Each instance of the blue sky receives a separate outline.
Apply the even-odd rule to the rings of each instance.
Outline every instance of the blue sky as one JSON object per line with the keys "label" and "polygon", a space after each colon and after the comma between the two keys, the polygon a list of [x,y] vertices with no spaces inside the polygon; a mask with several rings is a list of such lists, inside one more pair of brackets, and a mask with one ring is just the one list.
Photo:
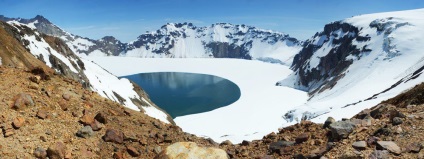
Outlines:
{"label": "blue sky", "polygon": [[39,14],[44,16],[55,24],[68,31],[75,34],[92,38],[97,39],[107,35],[111,35],[116,37],[124,42],[128,42],[137,38],[137,36],[148,31],[152,31],[157,29],[169,22],[191,22],[198,26],[208,26],[211,24],[219,22],[227,22],[235,24],[245,24],[264,29],[268,29],[283,32],[301,40],[307,39],[316,32],[321,31],[324,25],[332,21],[344,19],[355,15],[382,12],[424,8],[424,0],[356,0],[352,1],[334,0],[293,0],[289,1],[283,0],[124,0],[126,1],[110,0],[0,0],[0,14],[10,17],[32,18]]}

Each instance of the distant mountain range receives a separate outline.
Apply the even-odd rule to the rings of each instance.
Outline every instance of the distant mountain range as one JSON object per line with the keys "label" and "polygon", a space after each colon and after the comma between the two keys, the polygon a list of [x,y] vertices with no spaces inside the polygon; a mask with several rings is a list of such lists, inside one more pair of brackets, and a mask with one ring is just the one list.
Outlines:
{"label": "distant mountain range", "polygon": [[199,27],[195,26],[191,23],[169,23],[163,26],[158,30],[148,33],[140,35],[137,39],[129,43],[124,43],[111,36],[106,36],[98,40],[90,39],[69,33],[58,27],[42,16],[38,15],[31,19],[9,18],[0,15],[0,20],[7,21],[14,21],[36,27],[38,31],[45,34],[58,37],[65,41],[68,46],[77,54],[84,54],[90,56],[125,56],[138,57],[197,58],[232,58],[265,60],[290,65],[293,57],[301,48],[301,42],[296,39],[285,34],[268,30],[264,30],[249,26],[243,25],[235,25],[227,23],[220,23],[214,24],[208,27]]}

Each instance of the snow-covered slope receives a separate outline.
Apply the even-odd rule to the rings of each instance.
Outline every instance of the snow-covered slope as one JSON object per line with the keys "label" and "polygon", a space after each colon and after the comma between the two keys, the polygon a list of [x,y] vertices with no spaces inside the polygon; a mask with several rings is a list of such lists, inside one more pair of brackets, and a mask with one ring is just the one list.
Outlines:
{"label": "snow-covered slope", "polygon": [[8,18],[0,15],[0,20],[7,21],[13,21],[25,24],[33,28],[37,28],[42,33],[60,38],[65,41],[71,50],[76,53],[81,55],[96,56],[126,56],[135,57],[188,58],[228,58],[255,59],[275,63],[279,63],[287,65],[291,65],[292,59],[297,52],[301,49],[301,43],[296,39],[285,34],[268,30],[264,30],[249,26],[243,25],[235,25],[227,23],[217,23],[207,27],[197,27],[190,23],[169,23],[163,26],[158,30],[148,33],[140,35],[136,40],[129,43],[123,43],[111,36],[106,36],[98,40],[94,40],[69,33],[58,27],[42,16],[39,15],[32,19]]}
{"label": "snow-covered slope", "polygon": [[106,36],[98,40],[91,39],[89,38],[83,37],[69,33],[52,23],[47,19],[41,15],[37,15],[36,17],[30,19],[16,18],[10,18],[0,15],[0,20],[2,21],[19,23],[24,24],[31,28],[36,29],[41,33],[61,38],[68,46],[74,53],[81,54],[88,54],[96,56],[116,56],[125,51],[128,44],[120,41],[111,36]]}
{"label": "snow-covered slope", "polygon": [[98,93],[102,96],[108,98],[134,110],[140,110],[144,112],[148,115],[156,118],[164,122],[169,123],[173,120],[165,113],[158,108],[149,100],[147,95],[136,85],[131,82],[127,79],[120,79],[110,73],[91,61],[82,59],[74,54],[61,39],[51,36],[39,33],[33,23],[23,24],[16,20],[12,20],[8,22],[11,26],[5,26],[10,28],[11,32],[17,40],[21,42],[24,47],[38,59],[43,62],[48,66],[54,69],[58,73],[80,82],[83,86],[92,90]]}
{"label": "snow-covered slope", "polygon": [[282,80],[277,84],[301,89],[309,92],[310,98],[306,104],[287,113],[286,118],[290,121],[303,118],[310,119],[323,115],[313,120],[322,122],[326,116],[333,116],[338,118],[349,117],[367,107],[394,96],[415,85],[424,81],[424,77],[420,76],[424,67],[424,54],[423,50],[424,36],[424,9],[374,14],[357,16],[325,25],[324,32],[318,33],[304,44],[304,48],[295,57],[291,68],[295,71],[289,78]]}
{"label": "snow-covered slope", "polygon": [[126,52],[121,56],[140,57],[168,57],[175,58],[200,57],[207,58],[211,57],[220,58],[235,58],[248,59],[271,60],[277,61],[290,65],[293,57],[301,48],[300,43],[295,39],[286,34],[265,30],[258,29],[254,27],[243,25],[234,25],[227,23],[220,23],[214,24],[208,27],[197,27],[190,23],[170,23],[163,26],[157,31],[145,34],[139,36],[137,40],[130,43]]}

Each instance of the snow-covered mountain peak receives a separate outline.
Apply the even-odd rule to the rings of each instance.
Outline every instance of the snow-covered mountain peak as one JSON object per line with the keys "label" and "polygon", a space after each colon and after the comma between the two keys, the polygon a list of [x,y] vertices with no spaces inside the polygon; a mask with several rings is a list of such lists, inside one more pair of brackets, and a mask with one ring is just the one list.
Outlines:
{"label": "snow-covered mountain peak", "polygon": [[33,18],[29,20],[32,21],[38,21],[40,23],[52,24],[50,21],[43,16],[41,15],[37,15]]}
{"label": "snow-covered mountain peak", "polygon": [[301,48],[300,42],[296,39],[289,36],[289,35],[277,32],[258,29],[254,27],[245,25],[236,25],[228,23],[216,23],[209,26],[198,27],[190,23],[169,23],[155,31],[140,35],[137,40],[130,43],[126,52],[120,55],[126,56],[147,57],[162,57],[179,58],[192,57],[215,58],[231,58],[256,59],[286,64],[291,65],[291,59]]}
{"label": "snow-covered mountain peak", "polygon": [[[310,95],[309,101],[303,106],[286,114],[288,118],[292,119],[296,116],[300,118],[311,119],[323,114],[344,117],[348,117],[346,113],[335,114],[331,112],[341,112],[349,107],[361,107],[374,105],[369,103],[376,103],[394,96],[416,84],[421,83],[424,79],[421,75],[424,67],[424,55],[420,44],[424,43],[424,9],[406,11],[370,14],[357,16],[343,20],[330,23],[325,26],[322,32],[318,33],[304,43],[304,47],[294,58],[292,68],[295,72],[288,78],[282,80],[278,84],[292,87],[308,91]],[[354,110],[362,110],[360,108]]]}

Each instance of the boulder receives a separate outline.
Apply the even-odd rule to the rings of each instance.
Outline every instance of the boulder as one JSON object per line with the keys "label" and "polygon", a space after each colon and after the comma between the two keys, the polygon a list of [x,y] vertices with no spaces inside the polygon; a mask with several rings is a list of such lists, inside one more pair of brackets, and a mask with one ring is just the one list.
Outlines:
{"label": "boulder", "polygon": [[68,103],[64,100],[62,100],[58,102],[58,104],[63,111],[67,111],[69,107]]}
{"label": "boulder", "polygon": [[79,130],[78,131],[76,134],[78,137],[87,138],[91,137],[94,133],[94,132],[90,126],[85,126]]}
{"label": "boulder", "polygon": [[37,147],[34,151],[33,153],[36,158],[42,159],[46,159],[47,157],[47,153],[45,149],[41,147]]}
{"label": "boulder", "polygon": [[421,151],[422,145],[420,143],[414,142],[406,146],[406,152],[419,153]]}
{"label": "boulder", "polygon": [[94,122],[89,125],[92,129],[94,131],[98,131],[102,129],[103,127],[103,125],[101,123],[96,120],[94,120]]}
{"label": "boulder", "polygon": [[352,146],[354,148],[358,150],[365,150],[367,146],[367,143],[364,141],[357,141],[353,143]]}
{"label": "boulder", "polygon": [[5,124],[3,127],[3,131],[4,137],[8,137],[14,135],[14,130],[11,124]]}
{"label": "boulder", "polygon": [[309,139],[309,135],[307,133],[304,133],[300,134],[300,135],[296,137],[295,141],[297,142],[295,143],[302,143],[308,140]]}
{"label": "boulder", "polygon": [[105,113],[99,112],[95,117],[95,119],[99,122],[103,124],[107,124],[107,119]]}
{"label": "boulder", "polygon": [[18,118],[15,118],[13,122],[12,123],[12,124],[15,129],[18,129],[24,125],[25,119],[21,117],[16,117]]}
{"label": "boulder", "polygon": [[39,110],[36,115],[36,116],[41,119],[45,119],[49,116],[48,115],[47,111],[43,110]]}
{"label": "boulder", "polygon": [[295,142],[289,141],[277,141],[279,142],[274,142],[269,145],[269,150],[272,152],[278,152],[279,154],[280,149],[285,147],[292,146],[296,143]]}
{"label": "boulder", "polygon": [[355,127],[355,124],[350,121],[339,121],[334,123],[333,123],[329,126],[331,130],[332,138],[334,140],[340,140],[348,137],[350,133],[352,133]]}
{"label": "boulder", "polygon": [[112,129],[108,129],[107,128],[106,133],[103,137],[103,139],[107,142],[113,142],[119,144],[123,143],[124,139],[124,137],[123,133],[117,130]]}
{"label": "boulder", "polygon": [[392,153],[396,155],[400,155],[402,151],[401,150],[399,146],[395,143],[391,141],[377,141],[377,149],[383,150],[387,150]]}
{"label": "boulder", "polygon": [[60,142],[56,142],[47,149],[47,154],[49,158],[50,159],[61,159],[65,158],[66,152],[66,145],[64,143]]}
{"label": "boulder", "polygon": [[135,147],[131,146],[127,146],[127,152],[133,157],[137,157],[141,155],[141,154]]}
{"label": "boulder", "polygon": [[85,110],[83,115],[80,120],[81,123],[85,125],[89,125],[93,123],[95,119],[94,120],[95,116],[93,114]]}
{"label": "boulder", "polygon": [[66,100],[67,101],[69,101],[71,97],[70,94],[66,93],[65,92],[62,96],[62,98]]}
{"label": "boulder", "polygon": [[241,144],[243,146],[249,146],[250,142],[246,140],[243,140]]}
{"label": "boulder", "polygon": [[336,120],[332,117],[328,117],[324,123],[323,128],[325,128],[329,127],[329,125],[336,122]]}
{"label": "boulder", "polygon": [[31,96],[29,94],[23,93],[21,93],[19,94],[14,97],[14,101],[15,101],[12,107],[14,109],[18,110],[23,109],[23,108],[28,106],[32,106],[34,105],[34,101],[33,101]]}
{"label": "boulder", "polygon": [[365,117],[370,115],[371,110],[369,109],[365,109],[363,110],[356,115],[357,118],[360,119],[364,119]]}
{"label": "boulder", "polygon": [[403,123],[403,120],[399,117],[394,117],[392,120],[392,124],[395,125],[399,125]]}
{"label": "boulder", "polygon": [[183,158],[192,158],[213,159],[217,159],[215,158],[224,159],[229,158],[229,157],[225,151],[221,149],[209,147],[198,147],[196,143],[192,142],[178,142],[169,146],[155,157],[155,159],[162,159]]}
{"label": "boulder", "polygon": [[226,140],[224,141],[220,144],[221,146],[224,145],[228,145],[229,146],[234,144],[230,141],[228,140]]}

